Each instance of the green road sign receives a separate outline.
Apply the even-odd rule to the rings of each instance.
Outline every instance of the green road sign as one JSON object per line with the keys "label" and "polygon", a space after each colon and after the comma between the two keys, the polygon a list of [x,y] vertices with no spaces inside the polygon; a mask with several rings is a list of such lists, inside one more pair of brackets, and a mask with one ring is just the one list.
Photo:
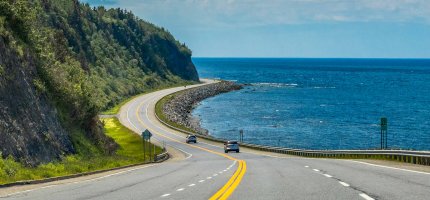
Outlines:
{"label": "green road sign", "polygon": [[142,136],[144,140],[150,140],[151,136],[152,138],[152,133],[147,130],[146,129],[143,133],[142,131]]}

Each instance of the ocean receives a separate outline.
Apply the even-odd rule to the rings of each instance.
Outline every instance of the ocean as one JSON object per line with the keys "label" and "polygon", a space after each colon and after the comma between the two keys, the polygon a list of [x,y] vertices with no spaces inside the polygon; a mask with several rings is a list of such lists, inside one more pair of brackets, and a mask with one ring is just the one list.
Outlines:
{"label": "ocean", "polygon": [[430,60],[422,59],[345,59],[253,58],[192,58],[201,78],[213,78],[234,81],[248,85],[242,90],[223,94],[204,100],[194,109],[192,115],[200,119],[202,128],[206,128],[213,137],[238,140],[240,130],[244,130],[244,142],[256,144],[306,149],[380,149],[380,117],[388,117],[388,148],[396,149],[430,150]]}

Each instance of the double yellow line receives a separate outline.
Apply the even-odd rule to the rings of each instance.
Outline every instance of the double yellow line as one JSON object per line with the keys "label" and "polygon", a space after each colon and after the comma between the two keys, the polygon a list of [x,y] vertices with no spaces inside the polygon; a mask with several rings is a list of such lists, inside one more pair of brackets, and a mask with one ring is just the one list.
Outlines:
{"label": "double yellow line", "polygon": [[246,162],[243,160],[238,160],[239,164],[239,165],[236,171],[226,184],[208,200],[223,200],[228,199],[228,198],[234,191],[241,181],[241,180],[246,172]]}
{"label": "double yellow line", "polygon": [[[211,197],[210,196],[210,200],[223,200],[228,199],[228,198],[235,190],[240,183],[243,177],[246,172],[246,162],[243,160],[239,160],[235,158],[228,155],[210,150],[209,149],[193,145],[188,144],[160,133],[147,127],[146,127],[149,131],[157,135],[168,139],[195,148],[214,154],[219,155],[231,160],[236,161],[239,163],[238,167],[233,175],[224,186],[220,189]],[[138,106],[135,112],[135,113],[140,124],[145,125],[140,117],[138,112],[144,103],[146,101],[142,101]]]}

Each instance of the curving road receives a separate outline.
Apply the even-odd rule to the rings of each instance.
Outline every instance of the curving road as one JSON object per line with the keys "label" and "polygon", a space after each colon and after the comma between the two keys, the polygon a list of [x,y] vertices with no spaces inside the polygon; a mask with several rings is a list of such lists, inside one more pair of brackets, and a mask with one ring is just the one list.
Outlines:
{"label": "curving road", "polygon": [[[221,145],[208,141],[201,140],[196,144],[184,144],[184,135],[164,126],[155,118],[154,112],[155,102],[166,95],[184,89],[184,87],[178,87],[143,95],[131,101],[122,108],[119,115],[119,119],[123,124],[139,133],[148,128],[154,135],[153,139],[160,143],[165,143],[176,157],[182,157],[182,159],[173,159],[163,163],[145,166],[120,173],[87,180],[49,186],[16,193],[1,198],[7,199],[157,199],[306,199],[430,199],[430,173],[413,171],[375,165],[349,160],[321,159],[314,159],[272,154],[243,149],[241,153],[224,154]],[[205,80],[205,84],[209,84],[214,81]]]}

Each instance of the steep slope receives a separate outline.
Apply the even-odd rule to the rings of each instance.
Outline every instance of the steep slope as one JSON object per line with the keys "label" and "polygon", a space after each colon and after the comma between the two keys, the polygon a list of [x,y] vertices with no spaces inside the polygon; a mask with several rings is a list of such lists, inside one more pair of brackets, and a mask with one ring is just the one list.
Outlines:
{"label": "steep slope", "polygon": [[12,155],[19,158],[26,158],[22,161],[26,164],[33,164],[35,160],[47,162],[53,158],[59,158],[62,153],[74,153],[74,149],[72,144],[68,137],[67,133],[61,125],[56,115],[56,112],[47,100],[46,96],[38,95],[35,89],[32,85],[35,77],[37,77],[36,67],[31,57],[20,58],[10,48],[6,48],[4,40],[0,37],[0,63],[2,75],[0,77],[0,133],[1,137],[0,142],[0,146],[4,156],[8,155]]}
{"label": "steep slope", "polygon": [[[191,59],[191,51],[184,45],[175,40],[168,32],[136,17],[130,12],[119,9],[92,8],[88,5],[81,4],[76,0],[0,0],[0,150],[3,157],[12,156],[24,163],[32,166],[57,159],[61,159],[63,155],[74,153],[98,153],[113,154],[118,146],[109,138],[105,136],[97,115],[101,110],[111,107],[123,99],[150,89],[198,80],[198,76]],[[89,141],[94,147],[86,145]]]}

